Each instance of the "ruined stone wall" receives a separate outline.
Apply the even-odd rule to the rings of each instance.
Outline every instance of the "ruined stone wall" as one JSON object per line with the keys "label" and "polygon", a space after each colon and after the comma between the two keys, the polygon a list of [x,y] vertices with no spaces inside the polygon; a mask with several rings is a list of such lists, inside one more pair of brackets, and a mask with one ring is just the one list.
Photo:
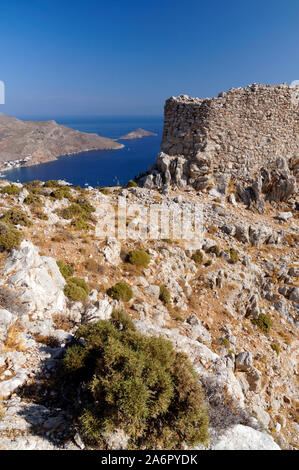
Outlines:
{"label": "ruined stone wall", "polygon": [[[275,86],[254,84],[245,88],[232,89],[220,94],[217,98],[207,99],[191,98],[185,95],[169,98],[165,105],[165,114],[164,129],[161,148],[164,153],[171,157],[183,156],[183,164],[181,158],[171,159],[172,172],[178,173],[177,167],[178,161],[187,183],[200,187],[207,182],[212,175],[228,174],[242,180],[251,181],[262,166],[272,165],[277,159],[282,157],[288,160],[299,155],[299,87],[291,87],[284,84]],[[160,168],[157,160],[158,171],[162,169],[160,156]]]}

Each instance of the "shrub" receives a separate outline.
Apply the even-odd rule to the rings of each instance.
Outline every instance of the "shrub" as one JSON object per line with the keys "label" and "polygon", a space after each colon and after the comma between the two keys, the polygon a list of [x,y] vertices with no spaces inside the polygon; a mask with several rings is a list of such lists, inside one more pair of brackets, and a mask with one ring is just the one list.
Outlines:
{"label": "shrub", "polygon": [[70,219],[74,217],[87,218],[85,219],[90,218],[91,213],[95,211],[96,210],[88,201],[84,200],[77,200],[77,202],[72,204],[65,208],[61,211],[61,216],[66,219]]}
{"label": "shrub", "polygon": [[54,180],[49,180],[44,183],[44,187],[51,188],[55,188],[60,187],[60,183],[59,185],[58,181]]}
{"label": "shrub", "polygon": [[163,238],[162,241],[166,243],[170,244],[174,243],[172,242],[174,241],[168,238]]}
{"label": "shrub", "polygon": [[81,217],[77,217],[71,221],[71,226],[76,230],[88,230],[90,229],[90,225]]}
{"label": "shrub", "polygon": [[84,264],[85,269],[86,269],[91,272],[95,273],[99,273],[100,266],[98,264],[93,258],[90,258],[86,260]]}
{"label": "shrub", "polygon": [[50,193],[50,197],[54,198],[55,199],[61,200],[64,198],[69,199],[67,200],[73,201],[73,196],[71,195],[70,188],[67,186],[59,186]]}
{"label": "shrub", "polygon": [[37,180],[34,180],[34,181],[26,183],[23,186],[30,192],[34,194],[37,194],[41,192],[41,181]]}
{"label": "shrub", "polygon": [[37,333],[33,333],[34,338],[36,342],[43,344],[50,348],[56,348],[60,346],[60,343],[58,339],[51,335],[47,336]]}
{"label": "shrub", "polygon": [[137,187],[138,185],[135,181],[131,180],[130,179],[126,186],[128,188]]}
{"label": "shrub", "polygon": [[90,444],[101,445],[105,439],[105,434],[121,428],[130,438],[129,449],[139,448],[178,449],[185,444],[192,447],[198,444],[206,444],[208,440],[208,419],[203,392],[195,372],[186,355],[175,351],[171,342],[160,337],[149,337],[138,332],[132,322],[123,312],[113,311],[110,321],[102,320],[93,325],[82,325],[75,334],[76,342],[67,349],[63,364],[63,373],[75,392],[82,383],[87,391],[83,403],[78,401],[78,395],[73,392],[73,398],[79,410],[79,424],[82,435]]}
{"label": "shrub", "polygon": [[84,279],[74,277],[68,279],[66,284],[64,288],[64,293],[66,297],[73,301],[81,301],[85,299],[88,295],[90,291],[89,287],[85,281]]}
{"label": "shrub", "polygon": [[228,339],[227,338],[223,338],[221,341],[222,345],[227,349],[231,348],[230,347],[230,343]]}
{"label": "shrub", "polygon": [[38,195],[34,194],[31,191],[25,199],[24,198],[24,203],[28,205],[36,204],[40,204],[41,202],[41,201]]}
{"label": "shrub", "polygon": [[107,290],[107,294],[112,298],[116,300],[121,300],[125,302],[128,302],[133,296],[133,292],[130,286],[125,282],[122,281],[117,283],[113,286]]}
{"label": "shrub", "polygon": [[232,248],[231,247],[229,251],[230,259],[230,263],[233,264],[237,263],[239,259],[238,252],[236,249]]}
{"label": "shrub", "polygon": [[69,206],[65,208],[61,211],[61,216],[66,219],[72,219],[72,218],[77,216],[81,216],[85,214],[85,211],[81,208],[79,204],[74,203]]}
{"label": "shrub", "polygon": [[110,191],[106,188],[99,188],[99,190],[102,194],[106,195],[110,195]]}
{"label": "shrub", "polygon": [[213,245],[215,246],[210,247],[208,251],[210,252],[208,253],[212,253],[215,254],[218,258],[220,255],[220,249],[218,245]]}
{"label": "shrub", "polygon": [[19,225],[28,227],[32,225],[32,223],[29,219],[28,217],[23,211],[11,209],[6,212],[1,218],[4,221],[9,224],[15,225]]}
{"label": "shrub", "polygon": [[129,252],[127,258],[128,262],[136,266],[141,266],[146,268],[148,265],[150,261],[150,255],[143,250],[134,250]]}
{"label": "shrub", "polygon": [[280,352],[280,348],[278,344],[277,343],[273,343],[269,346],[271,346],[272,350],[276,352],[276,353],[278,356]]}
{"label": "shrub", "polygon": [[161,285],[160,288],[160,293],[159,298],[165,305],[170,303],[170,292],[168,288],[163,285]]}
{"label": "shrub", "polygon": [[14,195],[18,195],[20,192],[21,190],[22,189],[13,184],[11,184],[2,188],[1,191],[3,194]]}
{"label": "shrub", "polygon": [[76,203],[79,204],[82,209],[86,214],[90,215],[91,213],[96,211],[95,207],[88,201],[85,199],[77,199]]}
{"label": "shrub", "polygon": [[262,313],[260,313],[258,317],[259,318],[252,319],[252,323],[258,326],[258,328],[262,330],[265,333],[269,333],[272,325],[272,321],[269,315]]}
{"label": "shrub", "polygon": [[203,260],[203,253],[199,250],[198,250],[192,255],[191,259],[197,264],[202,264]]}
{"label": "shrub", "polygon": [[22,233],[4,222],[0,222],[0,248],[3,250],[7,250],[7,251],[18,246],[19,246],[20,243],[22,239]]}
{"label": "shrub", "polygon": [[74,272],[74,269],[72,265],[67,265],[63,263],[64,262],[58,260],[57,263],[57,264],[62,275],[65,279],[72,276]]}
{"label": "shrub", "polygon": [[212,265],[212,260],[210,259],[211,260],[207,260],[204,264],[205,267],[208,267]]}
{"label": "shrub", "polygon": [[48,215],[43,212],[42,210],[37,209],[35,210],[34,211],[35,216],[41,220],[47,220],[49,219]]}

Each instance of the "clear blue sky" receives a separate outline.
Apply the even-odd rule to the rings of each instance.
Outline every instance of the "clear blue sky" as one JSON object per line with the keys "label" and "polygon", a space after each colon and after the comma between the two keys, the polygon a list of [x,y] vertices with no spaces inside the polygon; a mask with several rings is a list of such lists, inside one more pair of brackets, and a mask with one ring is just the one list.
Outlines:
{"label": "clear blue sky", "polygon": [[0,112],[17,115],[45,115],[49,116],[80,115],[162,114],[165,98],[182,93],[202,97],[217,95],[219,91],[255,82],[270,83],[290,82],[299,78],[299,0],[293,0],[112,0],[0,0],[0,79],[6,83],[6,105],[0,105]]}

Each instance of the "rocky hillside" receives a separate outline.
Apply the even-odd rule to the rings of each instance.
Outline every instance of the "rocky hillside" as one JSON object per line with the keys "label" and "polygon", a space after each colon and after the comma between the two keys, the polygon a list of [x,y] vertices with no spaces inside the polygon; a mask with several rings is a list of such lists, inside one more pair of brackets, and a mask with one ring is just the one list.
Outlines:
{"label": "rocky hillside", "polygon": [[[1,256],[0,305],[0,361],[0,449],[79,449],[88,446],[77,425],[75,410],[65,383],[61,382],[57,370],[67,347],[80,325],[94,324],[100,319],[109,319],[113,310],[123,310],[134,322],[138,330],[144,334],[162,336],[171,340],[177,350],[185,352],[191,360],[205,393],[209,418],[210,449],[298,449],[298,316],[299,310],[298,213],[295,174],[284,159],[274,169],[267,168],[268,186],[257,183],[242,192],[233,184],[217,184],[198,193],[190,185],[183,188],[169,184],[162,189],[136,187],[132,182],[128,188],[84,189],[57,182],[18,184],[1,182],[0,233]],[[144,218],[140,238],[106,236],[97,224],[107,216],[107,204],[117,206],[120,197],[133,207],[153,208],[162,205],[175,213],[184,212],[188,204],[200,204],[203,212],[203,236],[194,241],[174,237],[151,239],[144,235],[154,229],[155,221]],[[119,428],[106,437],[105,448],[126,448],[128,440]],[[128,215],[125,228],[134,230],[134,211]],[[120,282],[126,283],[126,288],[113,287]]]}
{"label": "rocky hillside", "polygon": [[18,163],[30,165],[53,160],[59,156],[71,154],[91,150],[99,150],[118,149],[123,148],[123,145],[110,139],[99,136],[95,134],[80,132],[59,124],[54,121],[23,121],[0,113],[0,170],[12,166],[13,163]]}

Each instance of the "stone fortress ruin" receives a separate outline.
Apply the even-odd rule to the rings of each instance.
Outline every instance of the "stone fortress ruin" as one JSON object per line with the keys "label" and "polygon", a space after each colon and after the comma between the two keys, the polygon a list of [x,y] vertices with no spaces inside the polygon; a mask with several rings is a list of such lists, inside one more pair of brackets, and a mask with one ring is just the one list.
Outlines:
{"label": "stone fortress ruin", "polygon": [[160,187],[174,185],[180,188],[190,185],[197,190],[202,190],[214,184],[226,184],[232,179],[241,183],[252,183],[261,169],[275,168],[277,160],[287,163],[288,168],[298,173],[299,141],[299,86],[254,84],[243,88],[239,88],[219,93],[218,97],[202,99],[189,97],[185,95],[170,98],[166,101],[164,111],[164,128],[161,146],[162,151],[158,156],[156,162],[140,180],[144,187]]}

